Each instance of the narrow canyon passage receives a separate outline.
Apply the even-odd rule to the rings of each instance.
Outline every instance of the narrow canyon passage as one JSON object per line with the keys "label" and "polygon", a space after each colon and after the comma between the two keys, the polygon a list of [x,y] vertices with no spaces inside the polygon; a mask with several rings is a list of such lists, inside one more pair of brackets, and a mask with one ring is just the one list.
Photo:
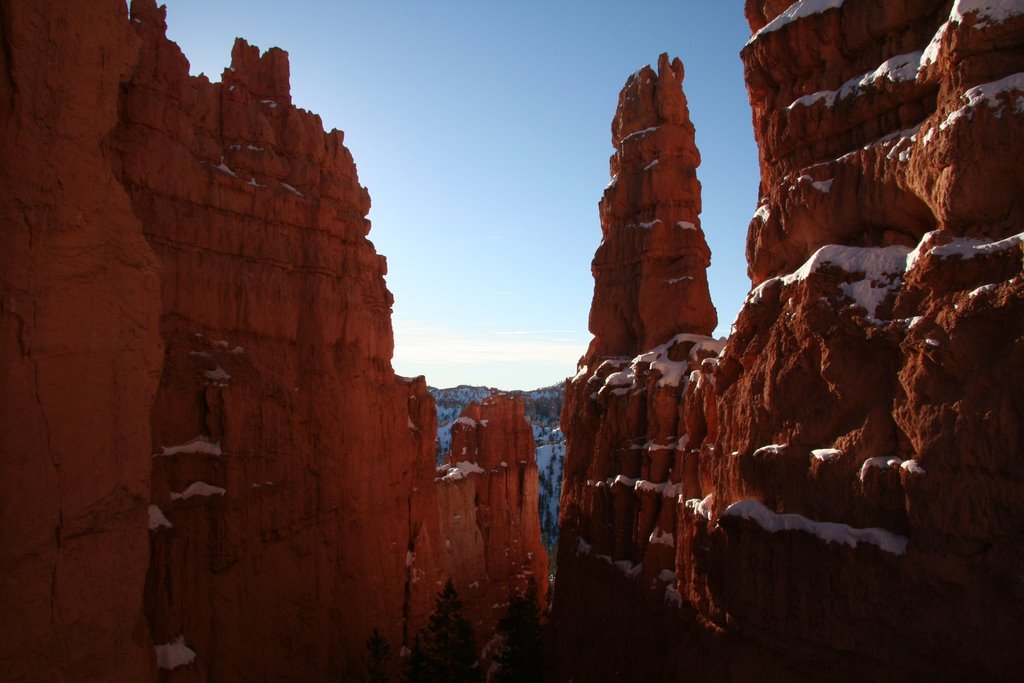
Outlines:
{"label": "narrow canyon passage", "polygon": [[[746,256],[752,286],[727,338],[717,338],[696,142],[682,61],[669,54],[627,76],[612,112],[609,182],[600,200],[589,347],[566,383],[524,393],[437,388],[394,372],[395,338],[386,262],[368,239],[370,202],[343,134],[293,102],[289,53],[236,40],[219,81],[191,74],[184,52],[167,37],[167,10],[153,1],[0,0],[0,377],[5,390],[0,420],[0,668],[6,681],[370,681],[367,644],[372,634],[391,649],[390,680],[409,680],[444,604],[471,632],[470,680],[507,680],[511,605],[526,594],[544,621],[544,681],[1014,680],[1024,661],[1017,641],[1024,630],[1024,471],[1020,431],[1024,358],[1024,179],[1016,164],[1024,142],[1024,3],[1014,0],[918,0],[893,6],[865,0],[746,1],[749,40],[741,52],[760,160],[759,205],[747,231]],[[549,545],[557,550],[557,573],[548,605]]]}

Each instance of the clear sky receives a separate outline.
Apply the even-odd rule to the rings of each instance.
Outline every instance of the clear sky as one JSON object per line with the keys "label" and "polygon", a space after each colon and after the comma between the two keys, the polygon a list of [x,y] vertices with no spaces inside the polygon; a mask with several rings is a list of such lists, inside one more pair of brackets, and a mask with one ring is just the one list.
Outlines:
{"label": "clear sky", "polygon": [[277,45],[290,53],[293,102],[320,115],[327,129],[342,129],[373,202],[370,238],[389,263],[388,286],[394,295],[395,370],[404,375],[425,374],[430,385],[445,387],[463,383],[527,389],[552,384],[572,374],[590,339],[587,322],[593,285],[589,264],[601,237],[597,203],[609,179],[610,127],[619,91],[630,73],[666,52],[683,60],[687,72],[684,84],[703,162],[697,174],[703,186],[702,225],[712,250],[711,293],[721,321],[716,335],[726,334],[749,287],[744,256],[745,233],[757,201],[758,167],[739,52],[749,36],[740,0],[512,0],[277,2],[256,0],[168,0],[168,35],[182,47],[195,75],[203,71],[215,81],[228,64],[235,35],[265,50]]}

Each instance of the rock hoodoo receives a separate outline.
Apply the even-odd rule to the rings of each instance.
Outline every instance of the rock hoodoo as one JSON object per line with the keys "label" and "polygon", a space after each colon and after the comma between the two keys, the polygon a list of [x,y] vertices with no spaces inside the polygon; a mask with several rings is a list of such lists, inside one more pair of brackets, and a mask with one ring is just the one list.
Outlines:
{"label": "rock hoodoo", "polygon": [[[425,549],[434,566],[416,559],[413,571],[416,577],[428,577],[418,592],[421,609],[432,610],[434,597],[445,577],[451,576],[465,596],[466,614],[481,636],[492,633],[507,604],[510,590],[525,592],[530,576],[536,580],[540,595],[547,595],[547,554],[541,542],[538,503],[538,478],[532,430],[524,415],[524,398],[495,394],[479,403],[469,403],[453,426],[449,464],[437,469],[437,529],[425,528],[414,541],[416,547]],[[494,656],[492,647],[486,647],[486,657]]]}
{"label": "rock hoodoo", "polygon": [[611,181],[600,203],[603,240],[594,259],[595,293],[589,321],[594,338],[577,374],[567,385],[562,425],[567,441],[561,505],[561,521],[555,613],[560,678],[645,680],[660,670],[660,662],[648,657],[636,662],[628,646],[592,647],[625,632],[654,644],[665,641],[662,628],[629,615],[647,611],[648,587],[659,602],[674,584],[676,499],[682,491],[697,492],[697,450],[707,430],[702,410],[689,415],[683,408],[685,397],[705,393],[705,374],[711,371],[722,343],[707,336],[716,326],[716,312],[710,301],[706,275],[711,256],[699,223],[700,187],[695,174],[699,158],[682,88],[683,65],[662,54],[657,71],[647,66],[630,76],[621,93],[612,128]]}
{"label": "rock hoodoo", "polygon": [[600,203],[602,242],[593,260],[595,289],[589,324],[598,347],[590,351],[601,356],[632,355],[662,343],[678,333],[710,334],[718,321],[709,297],[706,275],[711,256],[700,228],[700,185],[695,173],[700,161],[682,87],[683,64],[663,54],[659,59],[657,72],[648,66],[632,74],[621,91],[611,134],[615,151],[610,160],[611,180]]}
{"label": "rock hoodoo", "polygon": [[318,117],[290,103],[287,53],[236,43],[220,84],[189,76],[186,57],[165,36],[164,10],[150,0],[134,0],[128,17],[122,1],[2,3],[3,186],[0,201],[5,223],[2,307],[5,385],[2,494],[2,620],[11,636],[0,645],[0,668],[18,680],[157,680],[181,681],[354,679],[362,675],[363,643],[376,626],[398,652],[426,622],[439,584],[451,575],[485,645],[510,591],[532,574],[546,584],[536,504],[537,474],[521,404],[497,399],[478,407],[480,464],[462,480],[434,471],[435,410],[425,382],[395,376],[385,262],[367,239],[369,199],[339,130],[325,133]]}
{"label": "rock hoodoo", "polygon": [[[1015,680],[1024,661],[1015,640],[1024,627],[1024,590],[1019,569],[1024,561],[1024,462],[1021,458],[1022,266],[1024,235],[1021,175],[1013,168],[1024,137],[1024,8],[1015,3],[921,1],[893,7],[854,1],[749,2],[745,8],[754,34],[742,52],[761,157],[760,203],[746,243],[753,288],[723,349],[669,393],[653,382],[636,384],[642,363],[597,384],[591,357],[567,391],[568,453],[555,610],[562,673],[581,665],[592,680],[650,679],[691,680],[857,680],[958,679]],[[607,444],[627,449],[625,423],[639,437],[678,436],[667,462],[670,498],[643,493],[661,477],[644,475],[644,457],[615,473]],[[646,408],[610,411],[603,406],[620,382],[623,399]],[[580,634],[572,629],[599,619],[624,627]],[[686,426],[655,432],[664,414]],[[668,440],[634,441],[641,452]],[[599,590],[607,597],[599,606],[585,600]],[[652,553],[656,541],[670,546],[667,553]]]}

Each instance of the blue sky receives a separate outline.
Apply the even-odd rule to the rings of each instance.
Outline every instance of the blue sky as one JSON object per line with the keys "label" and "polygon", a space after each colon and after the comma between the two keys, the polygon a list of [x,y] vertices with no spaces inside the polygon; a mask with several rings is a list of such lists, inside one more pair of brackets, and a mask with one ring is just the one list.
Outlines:
{"label": "blue sky", "polygon": [[527,389],[554,383],[572,374],[590,339],[587,322],[593,285],[589,264],[601,237],[597,203],[609,178],[610,127],[619,91],[628,75],[664,52],[682,59],[687,70],[684,84],[703,162],[697,174],[703,185],[702,225],[712,250],[711,293],[719,314],[719,335],[725,335],[749,287],[744,256],[745,229],[756,207],[758,168],[739,52],[749,35],[740,3],[699,0],[604,2],[599,0],[539,1],[435,0],[431,2],[273,2],[221,0],[167,0],[169,36],[181,46],[195,73],[204,72],[215,81],[228,64],[235,35],[265,50],[277,45],[290,53],[293,102],[320,115],[326,128],[342,129],[373,202],[370,238],[389,262],[388,285],[394,296],[395,370],[404,375],[425,374],[431,385],[477,384]]}

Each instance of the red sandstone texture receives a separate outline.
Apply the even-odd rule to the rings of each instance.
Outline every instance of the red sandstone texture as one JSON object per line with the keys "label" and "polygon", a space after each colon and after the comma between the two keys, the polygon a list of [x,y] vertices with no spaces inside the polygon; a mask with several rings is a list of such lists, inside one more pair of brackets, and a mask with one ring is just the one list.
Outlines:
{"label": "red sandstone texture", "polygon": [[[1014,167],[1024,141],[1024,18],[1010,3],[920,1],[895,5],[864,2],[747,2],[747,15],[755,34],[742,52],[761,157],[760,207],[749,229],[747,254],[754,287],[722,352],[672,392],[671,406],[659,408],[665,387],[623,383],[623,399],[646,407],[607,409],[605,396],[623,377],[595,381],[592,356],[566,393],[567,455],[555,614],[561,666],[554,678],[706,680],[1016,680],[1024,663],[1018,636],[1024,629],[1024,545],[1024,462],[1021,458],[1022,277],[1022,176]],[[666,479],[604,454],[625,448],[629,433],[641,439],[662,433],[688,437],[673,450]],[[667,565],[653,544],[671,538],[673,563],[661,582],[651,573]],[[648,488],[664,482],[673,496],[657,507],[643,500]],[[625,626],[612,632],[572,630],[600,619]],[[678,426],[650,429],[675,408]],[[602,606],[587,602],[599,589],[608,597]]]}
{"label": "red sandstone texture", "polygon": [[[675,582],[674,536],[676,500],[682,491],[697,494],[697,449],[708,428],[703,410],[688,416],[683,399],[705,391],[703,367],[715,363],[722,343],[708,336],[718,322],[705,279],[711,256],[699,225],[700,187],[695,175],[699,160],[682,86],[683,64],[662,54],[657,71],[647,66],[627,78],[612,126],[612,180],[600,203],[603,240],[594,259],[595,293],[589,321],[594,338],[577,374],[568,384],[561,423],[568,442],[562,493],[559,568],[554,617],[557,625],[556,680],[644,680],[661,672],[661,659],[630,654],[634,641],[664,648],[667,630],[658,622],[628,617],[635,610],[659,610],[666,588]],[[605,640],[619,641],[627,647],[605,645]],[[634,595],[631,585],[646,587]]]}
{"label": "red sandstone texture", "polygon": [[139,46],[124,16],[124,4],[114,0],[83,3],[3,3],[0,7],[0,365],[0,635],[0,670],[5,681],[155,681],[155,663],[140,599],[148,563],[146,509],[149,497],[149,411],[160,374],[161,358],[158,263],[125,192],[110,169],[107,137],[118,121],[119,85],[131,72]]}
{"label": "red sandstone texture", "polygon": [[379,627],[397,652],[425,624],[440,582],[452,575],[483,645],[488,642],[510,588],[547,571],[539,534],[536,467],[521,404],[497,399],[483,406],[477,443],[488,469],[457,482],[434,471],[435,410],[424,380],[398,378],[391,369],[392,337],[384,260],[367,240],[369,199],[339,130],[325,133],[319,118],[290,104],[287,53],[236,43],[220,84],[189,76],[187,59],[165,36],[164,12],[150,0],[135,1],[129,18],[122,3],[3,3],[3,204],[5,222],[3,284],[4,429],[0,510],[4,527],[0,667],[15,680],[206,681],[356,679],[370,628]]}
{"label": "red sandstone texture", "polygon": [[525,592],[529,578],[535,578],[541,597],[547,593],[547,556],[540,539],[537,468],[532,428],[525,417],[523,398],[495,394],[478,404],[468,404],[452,427],[452,443],[448,465],[437,469],[437,524],[426,523],[412,541],[413,553],[409,557],[411,577],[411,603],[420,615],[433,609],[434,597],[448,576],[452,578],[459,590],[466,616],[473,625],[488,664],[495,652],[492,635],[507,606],[510,590]]}

